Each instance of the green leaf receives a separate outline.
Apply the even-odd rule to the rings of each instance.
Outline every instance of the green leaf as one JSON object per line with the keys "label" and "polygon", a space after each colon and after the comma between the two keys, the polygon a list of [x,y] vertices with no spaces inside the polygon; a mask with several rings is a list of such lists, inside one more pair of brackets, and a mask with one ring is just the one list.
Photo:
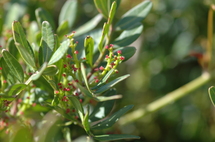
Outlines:
{"label": "green leaf", "polygon": [[58,61],[63,57],[69,48],[70,40],[68,39],[66,40],[62,43],[61,44],[59,48],[55,51],[50,60],[48,64],[49,65],[50,65],[57,62]]}
{"label": "green leaf", "polygon": [[[20,20],[22,16],[24,16],[25,13],[27,8],[27,4],[26,1],[17,1],[13,3],[10,4],[12,5],[6,4],[7,6],[7,10],[8,8],[6,15],[4,16],[0,16],[4,18],[4,26],[9,29],[11,29],[11,23],[15,20]],[[2,7],[1,9],[3,9]]]}
{"label": "green leaf", "polygon": [[[16,98],[13,96],[9,96],[4,94],[0,94],[1,99],[4,100],[4,99],[8,101],[14,101]],[[1,107],[0,110],[1,112]]]}
{"label": "green leaf", "polygon": [[89,119],[89,115],[88,110],[84,117],[84,119],[82,123],[82,124],[84,128],[88,135],[89,133],[90,135],[90,128]]}
{"label": "green leaf", "polygon": [[39,70],[40,71],[37,71],[33,74],[31,75],[29,79],[24,83],[28,85],[31,81],[33,81],[39,79],[42,75],[47,66],[47,64],[45,61],[44,63]]}
{"label": "green leaf", "polygon": [[56,65],[52,65],[48,66],[43,72],[43,75],[53,76],[57,74],[58,73],[58,69]]}
{"label": "green leaf", "polygon": [[90,65],[92,68],[93,64],[93,57],[94,45],[94,41],[92,37],[88,36],[85,38],[84,44],[85,50],[86,59],[86,63]]}
{"label": "green leaf", "polygon": [[14,21],[12,25],[13,36],[15,41],[16,46],[22,58],[28,66],[32,68],[32,69],[36,69],[36,67],[34,59],[34,55],[32,49],[30,45],[26,39],[25,33],[21,25],[18,21]]}
{"label": "green leaf", "polygon": [[17,60],[19,55],[17,48],[16,48],[14,39],[11,37],[10,39],[9,37],[7,44],[7,48],[5,49],[9,49],[9,51]]}
{"label": "green leaf", "polygon": [[111,7],[111,5],[114,1],[118,4],[115,5],[119,6],[120,2],[120,0],[94,0],[95,5],[99,13],[100,12],[107,20],[108,18]]}
{"label": "green leaf", "polygon": [[145,18],[150,11],[152,7],[152,2],[150,0],[146,0],[144,1],[133,8],[131,9],[123,15],[121,19],[116,23],[115,28],[118,30],[122,30],[131,29],[129,28],[133,27],[134,23],[141,23]]}
{"label": "green leaf", "polygon": [[114,17],[115,15],[116,10],[116,6],[117,6],[115,1],[114,1],[111,6],[111,8],[109,12],[108,20],[108,24],[111,25]]}
{"label": "green leaf", "polygon": [[133,108],[133,105],[130,105],[126,106],[113,114],[111,116],[97,124],[91,127],[93,129],[106,129],[114,125],[119,119],[119,118],[131,109]]}
{"label": "green leaf", "polygon": [[208,90],[209,96],[211,101],[214,106],[215,106],[215,87],[213,86],[211,86]]}
{"label": "green leaf", "polygon": [[92,93],[79,84],[77,83],[76,85],[81,91],[84,95],[90,98],[93,98],[94,97]]}
{"label": "green leaf", "polygon": [[98,82],[96,86],[92,87],[93,90],[95,90],[100,87],[101,87],[101,85],[107,82],[107,81],[114,71],[114,69],[110,69],[112,70],[108,71],[107,75],[106,73],[105,76],[99,81],[101,82]]}
{"label": "green leaf", "polygon": [[42,24],[42,44],[41,46],[43,54],[43,62],[48,62],[52,55],[54,48],[54,42],[55,44],[54,38],[54,34],[53,34],[51,25],[46,21],[45,20]]}
{"label": "green leaf", "polygon": [[97,15],[89,21],[84,24],[76,29],[75,31],[76,31],[75,37],[76,37],[83,34],[88,32],[95,28],[99,23],[101,21],[102,17],[102,16],[103,15],[99,14]]}
{"label": "green leaf", "polygon": [[74,96],[71,95],[67,97],[71,100],[71,101],[79,115],[80,118],[83,123],[84,119],[84,111],[82,106],[78,99]]}
{"label": "green leaf", "polygon": [[63,6],[60,12],[59,19],[59,24],[60,26],[63,21],[68,21],[69,27],[70,30],[73,25],[76,18],[77,9],[78,5],[77,4],[77,0],[67,0]]}
{"label": "green leaf", "polygon": [[55,26],[54,21],[51,14],[48,13],[45,9],[41,8],[37,8],[35,12],[36,18],[38,23],[41,28],[42,26],[43,21],[49,21],[47,22],[51,24],[51,28],[52,26],[55,30]]}
{"label": "green leaf", "polygon": [[103,135],[96,135],[95,134],[94,139],[101,141],[110,141],[114,140],[129,139],[140,139],[140,137],[138,136],[123,134],[107,134]]}
{"label": "green leaf", "polygon": [[104,23],[102,31],[102,35],[100,39],[100,41],[98,47],[99,51],[102,52],[104,41],[105,36],[108,34],[108,29],[109,25],[106,23]]}
{"label": "green leaf", "polygon": [[3,49],[2,52],[3,57],[12,74],[14,78],[15,77],[20,83],[24,82],[24,73],[22,67],[13,55],[8,52],[7,50]]}
{"label": "green leaf", "polygon": [[128,60],[129,59],[135,54],[136,50],[136,48],[134,47],[123,47],[121,48],[116,48],[118,49],[114,50],[114,54],[118,55],[117,54],[117,51],[120,50],[122,51],[122,54],[121,55],[126,58],[123,60],[123,62]]}
{"label": "green leaf", "polygon": [[69,25],[68,21],[63,21],[59,26],[57,29],[57,35],[61,38],[59,39],[63,39],[64,36],[69,33]]}
{"label": "green leaf", "polygon": [[60,114],[64,117],[69,120],[70,120],[74,119],[69,115],[66,113],[65,109],[60,108],[59,106],[48,106],[53,109],[53,108]]}
{"label": "green leaf", "polygon": [[110,97],[103,96],[99,96],[95,97],[97,101],[102,102],[103,101],[114,100],[122,98],[122,95],[116,95],[112,96],[108,96]]}
{"label": "green leaf", "polygon": [[[112,110],[114,106],[114,102],[116,101],[113,100],[107,100],[109,101],[100,102],[97,104],[93,110],[94,111],[90,114],[89,118],[91,122],[94,122],[102,119],[109,115]],[[110,90],[109,90],[106,92],[105,92],[104,96],[108,97],[116,94],[116,90],[112,89]]]}
{"label": "green leaf", "polygon": [[7,65],[4,59],[5,58],[0,58],[1,60],[0,61],[0,65],[2,68],[2,74],[5,80],[7,80],[8,83],[11,84],[11,85],[16,83],[16,81],[15,77],[14,77],[12,72],[14,71],[10,70],[10,69]]}
{"label": "green leaf", "polygon": [[81,63],[81,72],[84,79],[85,84],[87,88],[89,91],[90,93],[91,91],[89,87],[88,80],[87,80],[85,68],[83,63]]}
{"label": "green leaf", "polygon": [[98,84],[98,86],[102,84],[107,82],[107,81],[114,71],[114,69],[112,69],[109,71],[108,72],[101,80]]}
{"label": "green leaf", "polygon": [[74,41],[78,41],[78,43],[76,47],[76,48],[79,52],[81,54],[78,54],[79,58],[81,58],[85,57],[84,54],[85,50],[84,52],[84,41],[87,35],[88,36],[89,36],[93,38],[94,40],[94,54],[96,50],[97,52],[98,50],[98,45],[100,41],[101,37],[101,34],[102,30],[100,29],[96,29],[92,31],[83,35],[73,38],[76,40]]}
{"label": "green leaf", "polygon": [[127,78],[131,75],[128,74],[117,78],[110,82],[104,85],[97,89],[94,93],[97,93],[95,94],[100,93],[101,93],[105,91],[114,86],[114,85]]}
{"label": "green leaf", "polygon": [[140,23],[136,23],[132,25],[134,25],[134,28],[130,28],[122,32],[118,38],[114,40],[113,44],[116,45],[118,45],[120,47],[127,46],[134,42],[141,34],[143,29],[143,25]]}
{"label": "green leaf", "polygon": [[5,93],[7,96],[11,96],[18,95],[18,93],[19,93],[28,86],[25,84],[14,84],[13,86],[9,88],[9,90]]}

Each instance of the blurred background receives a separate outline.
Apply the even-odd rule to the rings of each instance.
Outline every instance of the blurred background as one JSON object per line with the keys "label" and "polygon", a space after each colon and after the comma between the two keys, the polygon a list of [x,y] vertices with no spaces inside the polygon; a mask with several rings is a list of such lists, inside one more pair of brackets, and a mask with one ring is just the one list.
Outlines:
{"label": "blurred background", "polygon": [[[119,70],[121,74],[131,74],[131,77],[117,85],[118,92],[123,95],[122,99],[117,101],[116,105],[117,109],[129,104],[134,104],[135,106],[132,111],[148,104],[200,76],[203,70],[199,64],[197,58],[190,56],[191,53],[203,53],[206,46],[207,32],[207,16],[210,4],[214,2],[210,0],[153,0],[153,7],[151,11],[144,21],[144,30],[140,38],[133,44],[137,49],[135,56],[125,63],[121,65]],[[211,142],[215,141],[215,110],[210,101],[207,91],[210,86],[215,84],[214,82],[211,82],[193,92],[156,112],[138,120],[125,126],[116,126],[116,128],[123,133],[141,136],[141,140],[130,140],[136,142],[140,142],[144,141],[149,142],[197,142]],[[0,28],[2,35],[0,41],[0,46],[6,44],[4,38],[10,36],[11,24],[13,20],[23,20],[27,14],[30,21],[35,21],[35,9],[42,7],[49,12],[57,23],[60,10],[66,0],[0,0],[0,17],[4,24],[4,29]],[[98,14],[93,4],[93,0],[79,0],[79,9],[74,29]],[[116,20],[127,11],[144,0],[122,0],[116,16]],[[84,133],[80,128],[80,133]],[[16,12],[17,8],[19,12]]]}

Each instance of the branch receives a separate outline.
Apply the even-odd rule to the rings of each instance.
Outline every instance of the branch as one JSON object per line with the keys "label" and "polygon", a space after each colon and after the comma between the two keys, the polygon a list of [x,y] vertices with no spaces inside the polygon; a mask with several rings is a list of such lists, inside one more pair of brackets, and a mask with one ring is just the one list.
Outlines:
{"label": "branch", "polygon": [[147,115],[160,109],[177,100],[200,87],[201,86],[207,83],[211,78],[209,73],[205,72],[199,77],[192,81],[177,89],[172,92],[169,93],[163,97],[153,102],[142,108],[140,108],[132,112],[127,114],[121,118],[120,117],[119,123],[120,125],[124,125],[128,123],[133,122]]}

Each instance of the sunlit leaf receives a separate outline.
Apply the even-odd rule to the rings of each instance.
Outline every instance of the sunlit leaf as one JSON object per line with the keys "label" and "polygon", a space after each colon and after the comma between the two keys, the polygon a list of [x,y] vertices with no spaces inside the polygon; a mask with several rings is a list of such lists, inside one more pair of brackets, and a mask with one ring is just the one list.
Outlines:
{"label": "sunlit leaf", "polygon": [[91,67],[93,64],[93,57],[94,45],[94,41],[92,37],[88,36],[85,38],[84,44],[85,50],[86,59],[86,63],[88,63]]}
{"label": "sunlit leaf", "polygon": [[75,30],[76,32],[75,36],[77,37],[78,36],[88,32],[92,30],[98,25],[102,18],[102,16],[103,15],[99,14],[97,15],[89,21],[79,27]]}
{"label": "sunlit leaf", "polygon": [[9,88],[9,89],[5,94],[9,96],[19,95],[17,94],[19,93],[28,86],[25,84],[14,84],[14,85]]}
{"label": "sunlit leaf", "polygon": [[58,73],[58,69],[56,65],[52,65],[48,66],[43,72],[43,75],[53,76],[57,74]]}
{"label": "sunlit leaf", "polygon": [[54,38],[54,34],[53,34],[51,25],[46,21],[45,20],[42,24],[42,43],[41,43],[42,45],[41,46],[43,54],[43,62],[48,62],[52,55],[54,48],[54,42],[55,44]]}
{"label": "sunlit leaf", "polygon": [[36,67],[34,59],[34,55],[32,49],[30,45],[26,39],[25,33],[21,25],[18,21],[14,21],[12,25],[13,36],[15,41],[16,46],[20,54],[23,59],[27,64],[29,66],[33,69],[36,69]]}
{"label": "sunlit leaf", "polygon": [[111,4],[115,1],[117,6],[119,6],[121,0],[94,0],[95,5],[98,11],[107,19],[108,18],[111,7]]}
{"label": "sunlit leaf", "polygon": [[48,64],[49,65],[50,65],[57,62],[58,61],[64,56],[67,51],[69,47],[70,41],[68,38],[67,40],[66,40],[62,43],[61,44],[59,48],[55,51],[50,60]]}
{"label": "sunlit leaf", "polygon": [[69,25],[68,21],[65,21],[61,22],[61,23],[57,29],[57,35],[61,38],[59,39],[63,39],[64,36],[69,33]]}
{"label": "sunlit leaf", "polygon": [[60,26],[63,21],[68,21],[69,29],[70,27],[70,30],[73,25],[76,18],[77,9],[78,5],[77,0],[67,0],[63,6],[60,12],[59,19],[59,24]]}

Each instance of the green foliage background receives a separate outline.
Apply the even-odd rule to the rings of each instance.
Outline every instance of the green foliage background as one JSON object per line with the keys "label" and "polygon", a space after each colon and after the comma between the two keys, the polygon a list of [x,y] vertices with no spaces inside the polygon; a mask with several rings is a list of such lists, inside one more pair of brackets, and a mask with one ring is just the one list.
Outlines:
{"label": "green foliage background", "polygon": [[[197,1],[197,0],[182,1],[168,0],[153,0],[153,8],[147,17],[144,22],[144,31],[142,35],[134,44],[138,49],[136,55],[125,64],[121,66],[119,70],[121,74],[130,73],[131,77],[117,86],[119,92],[123,95],[123,99],[117,101],[120,105],[116,106],[120,108],[128,104],[135,104],[134,110],[151,102],[163,96],[167,93],[174,90],[199,76],[203,71],[196,58],[189,56],[190,52],[203,52],[206,46],[207,26],[207,17],[209,6],[212,2],[208,0]],[[213,82],[200,88],[189,95],[169,105],[164,108],[137,121],[124,126],[115,126],[115,129],[123,133],[137,135],[142,139],[132,141],[170,141],[181,142],[204,141],[211,142],[215,140],[215,117],[214,108],[211,103],[207,94],[207,89]],[[52,16],[57,24],[59,12],[65,0],[10,0],[0,0],[0,8],[0,15],[4,15],[6,27],[2,33],[6,34],[10,32],[12,20],[23,20],[24,15],[28,14],[31,21],[35,20],[35,8],[42,7],[47,10]],[[95,8],[92,0],[79,0],[79,10],[75,25],[77,26],[82,24],[94,17],[98,13]],[[131,0],[122,0],[118,16],[122,15],[126,11],[140,2],[142,0],[129,1]],[[22,11],[16,14],[15,9],[9,9],[11,3],[18,3]],[[84,131],[76,127],[74,133],[84,133]],[[5,46],[2,39],[0,45]],[[13,15],[18,17],[10,19]]]}

